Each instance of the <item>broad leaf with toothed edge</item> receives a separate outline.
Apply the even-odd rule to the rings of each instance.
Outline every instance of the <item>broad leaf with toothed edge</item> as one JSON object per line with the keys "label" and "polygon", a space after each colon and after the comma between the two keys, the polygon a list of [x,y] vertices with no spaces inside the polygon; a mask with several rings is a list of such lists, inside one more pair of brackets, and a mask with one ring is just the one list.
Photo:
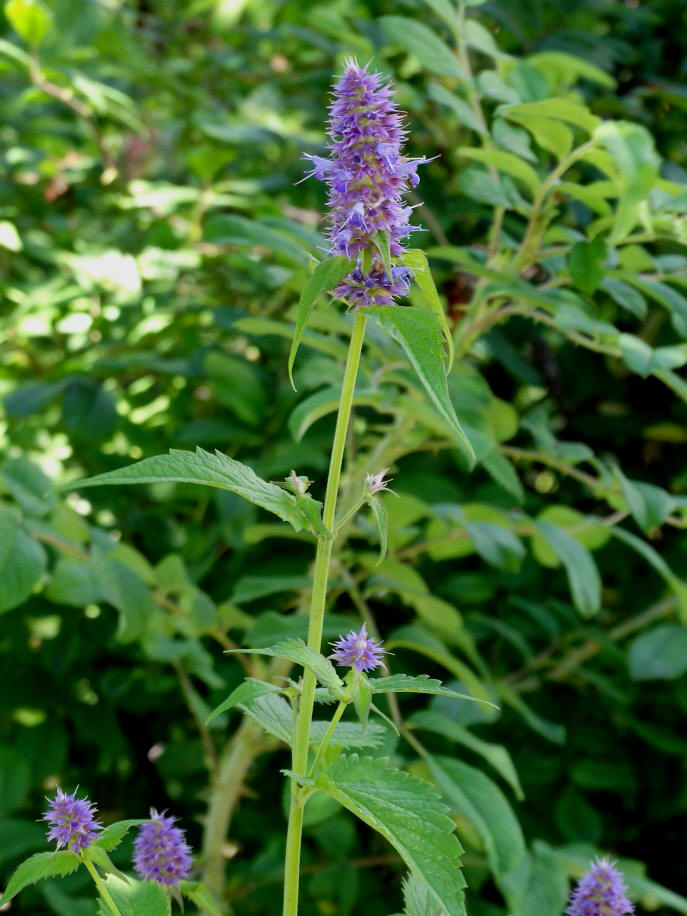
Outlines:
{"label": "broad leaf with toothed edge", "polygon": [[147,458],[128,466],[71,483],[69,489],[106,485],[125,485],[167,482],[178,482],[209,486],[228,490],[269,511],[291,524],[297,531],[305,529],[321,534],[327,534],[322,524],[315,526],[314,517],[319,518],[319,503],[305,496],[313,505],[307,514],[292,495],[281,487],[263,480],[249,467],[217,451],[213,455],[198,447],[195,452],[173,449],[168,454]]}
{"label": "broad leaf with toothed edge", "polygon": [[454,832],[454,826],[433,785],[390,766],[387,759],[361,758],[354,754],[349,756],[342,755],[316,782],[318,787],[386,838],[401,856],[413,874],[417,875],[427,886],[446,916],[465,916],[462,889],[465,885],[460,866],[461,846]]}
{"label": "broad leaf with toothed edge", "polygon": [[3,894],[0,898],[0,907],[5,905],[24,888],[43,879],[54,877],[61,877],[69,874],[78,868],[80,861],[79,857],[70,851],[40,852],[32,856],[19,865],[12,875]]}

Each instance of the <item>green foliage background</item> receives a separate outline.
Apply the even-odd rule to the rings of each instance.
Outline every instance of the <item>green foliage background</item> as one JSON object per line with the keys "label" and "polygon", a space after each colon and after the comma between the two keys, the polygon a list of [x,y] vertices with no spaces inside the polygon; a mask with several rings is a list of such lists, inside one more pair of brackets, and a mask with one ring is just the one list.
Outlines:
{"label": "green foliage background", "polygon": [[[391,466],[398,498],[388,496],[389,556],[376,567],[377,529],[364,512],[350,525],[336,557],[328,640],[366,615],[393,650],[392,669],[429,674],[500,705],[499,714],[443,698],[400,700],[404,719],[430,756],[389,732],[374,753],[435,781],[457,822],[472,916],[558,916],[571,879],[599,849],[620,857],[643,912],[687,913],[683,854],[687,820],[686,738],[681,727],[687,708],[687,505],[684,464],[687,339],[686,8],[676,0],[473,1],[459,14],[450,0],[304,3],[299,0],[90,2],[10,0],[0,46],[2,133],[0,228],[2,366],[0,370],[0,659],[0,868],[9,873],[22,856],[45,847],[37,818],[52,787],[83,787],[109,822],[166,807],[183,821],[205,876],[237,914],[278,913],[283,849],[285,748],[232,710],[205,726],[205,718],[246,673],[277,675],[255,656],[226,656],[221,650],[304,633],[313,542],[228,493],[170,484],[66,493],[57,486],[175,448],[219,449],[279,481],[295,467],[321,499],[349,318],[322,301],[301,344],[292,392],[285,371],[295,303],[322,239],[323,190],[314,180],[301,184],[303,151],[321,152],[330,80],[350,53],[394,76],[409,125],[409,154],[439,157],[422,170],[414,243],[427,252],[454,333],[457,355],[448,388],[479,458],[472,473],[396,346],[371,327],[358,396],[343,498],[352,501],[364,473]],[[400,859],[333,802],[324,800],[307,811],[304,914],[392,913],[402,910]],[[44,882],[14,902],[17,913],[92,913],[80,876],[59,883]],[[595,149],[554,170],[595,132],[605,118]]]}

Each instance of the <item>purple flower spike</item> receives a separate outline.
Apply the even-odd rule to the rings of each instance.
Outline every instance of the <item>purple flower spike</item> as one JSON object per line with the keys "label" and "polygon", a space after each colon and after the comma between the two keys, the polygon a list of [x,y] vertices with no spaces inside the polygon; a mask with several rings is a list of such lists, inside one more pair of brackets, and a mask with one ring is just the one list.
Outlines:
{"label": "purple flower spike", "polygon": [[48,811],[41,818],[51,825],[48,835],[48,840],[56,840],[58,849],[64,847],[75,853],[79,853],[91,844],[102,828],[95,816],[95,806],[87,799],[76,799],[76,791],[70,795],[63,792],[59,787],[55,796],[50,802]]}
{"label": "purple flower spike", "polygon": [[382,658],[385,652],[380,643],[367,635],[365,623],[359,632],[351,631],[345,636],[341,637],[333,644],[334,652],[329,656],[341,666],[353,667],[358,673],[383,667]]}
{"label": "purple flower spike", "polygon": [[175,818],[151,809],[150,820],[141,826],[134,845],[134,866],[136,871],[142,878],[154,881],[163,886],[176,887],[180,879],[186,878],[189,873],[191,862],[190,848],[187,844],[182,830],[174,826]]}
{"label": "purple flower spike", "polygon": [[[349,59],[342,75],[335,85],[330,110],[329,130],[331,155],[329,159],[307,155],[312,165],[311,175],[327,183],[329,189],[331,253],[357,259],[357,268],[337,287],[335,294],[355,307],[393,304],[395,297],[407,294],[412,276],[407,268],[394,267],[388,275],[379,247],[379,233],[387,233],[391,258],[400,258],[404,252],[403,242],[416,228],[409,221],[413,209],[403,204],[402,195],[418,183],[417,167],[430,159],[403,157],[401,147],[406,135],[391,87],[383,84],[380,73],[370,73]],[[363,253],[368,255],[367,266],[363,269]]]}
{"label": "purple flower spike", "polygon": [[565,912],[570,916],[629,916],[634,913],[634,908],[626,896],[626,889],[620,872],[607,858],[594,863],[579,882],[572,895],[569,907]]}

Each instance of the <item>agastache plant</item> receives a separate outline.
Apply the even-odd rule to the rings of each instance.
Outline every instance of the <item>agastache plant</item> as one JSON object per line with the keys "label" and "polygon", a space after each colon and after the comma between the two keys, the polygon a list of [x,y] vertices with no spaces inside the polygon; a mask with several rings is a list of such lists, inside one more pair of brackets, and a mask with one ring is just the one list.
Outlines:
{"label": "agastache plant", "polygon": [[[23,888],[41,879],[68,875],[82,865],[87,869],[97,889],[100,900],[98,913],[119,916],[134,913],[138,916],[167,916],[171,911],[171,897],[175,898],[183,908],[182,894],[199,905],[211,916],[219,916],[220,912],[207,890],[200,884],[187,880],[191,866],[191,851],[180,828],[174,826],[175,819],[151,809],[150,820],[125,820],[104,826],[96,816],[96,806],[86,798],[77,798],[77,792],[65,793],[59,786],[42,818],[49,826],[47,840],[56,842],[57,851],[36,853],[17,868],[0,898],[0,907],[4,908]],[[139,881],[119,871],[110,860],[108,853],[120,845],[131,828],[139,825],[139,831],[134,846],[133,868],[144,881]]]}
{"label": "agastache plant", "polygon": [[[445,916],[465,916],[460,847],[451,820],[432,785],[391,766],[388,760],[344,753],[347,748],[369,748],[380,744],[386,729],[369,718],[373,714],[399,730],[375,701],[383,694],[418,692],[472,700],[427,677],[403,675],[367,676],[384,667],[387,654],[367,623],[337,640],[330,658],[322,654],[322,638],[332,554],[336,539],[360,510],[369,509],[378,530],[381,563],[386,550],[388,525],[385,504],[389,468],[365,467],[359,477],[346,471],[347,508],[337,516],[337,504],[358,372],[368,317],[401,345],[452,439],[471,465],[475,458],[449,398],[444,363],[447,348],[449,367],[453,351],[452,336],[423,251],[405,248],[412,210],[402,199],[405,192],[418,183],[417,167],[430,159],[404,156],[402,147],[406,134],[391,85],[379,75],[349,59],[333,91],[328,127],[329,156],[309,154],[310,174],[328,183],[328,256],[315,263],[300,296],[288,365],[291,382],[295,357],[315,303],[324,293],[345,304],[351,334],[343,374],[323,505],[309,494],[313,482],[293,470],[281,484],[261,479],[253,469],[221,453],[175,451],[79,482],[79,486],[175,481],[228,489],[316,539],[306,642],[288,637],[267,648],[230,650],[268,655],[282,662],[282,672],[295,665],[303,669],[302,677],[274,683],[251,678],[238,686],[207,720],[235,706],[269,733],[291,745],[290,800],[284,873],[284,916],[298,914],[302,830],[306,805],[315,792],[327,794],[389,840]],[[174,827],[156,814],[136,842],[138,873],[166,883],[185,873],[187,852],[173,840]],[[337,703],[332,718],[312,721],[315,703]],[[417,749],[418,742],[406,729],[402,735]],[[349,671],[341,678],[331,659]],[[358,721],[341,721],[352,709]]]}

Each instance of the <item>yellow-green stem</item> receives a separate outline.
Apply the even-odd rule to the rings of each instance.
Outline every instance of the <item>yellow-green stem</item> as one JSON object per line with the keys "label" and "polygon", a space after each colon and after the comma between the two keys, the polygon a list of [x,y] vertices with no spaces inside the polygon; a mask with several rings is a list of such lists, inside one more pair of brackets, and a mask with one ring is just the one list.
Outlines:
{"label": "yellow-green stem", "polygon": [[308,775],[311,777],[315,774],[318,764],[326,750],[335,728],[344,712],[348,704],[346,700],[341,700],[334,714],[320,745]]}
{"label": "yellow-green stem", "polygon": [[119,911],[100,876],[92,862],[87,858],[87,854],[82,854],[82,860],[91,875],[102,898],[105,903],[114,916],[121,916]]}
{"label": "yellow-green stem", "polygon": [[[333,532],[339,482],[355,385],[363,342],[366,317],[359,311],[355,317],[344,375],[330,462],[323,512],[323,522],[328,531]],[[286,850],[283,916],[297,916],[298,908],[300,857],[304,806],[299,796],[298,786],[293,781]],[[308,633],[308,647],[320,652],[330,562],[332,549],[332,539],[318,538]],[[292,770],[294,774],[304,776],[306,770],[316,682],[315,675],[306,668],[303,681],[292,751]]]}

